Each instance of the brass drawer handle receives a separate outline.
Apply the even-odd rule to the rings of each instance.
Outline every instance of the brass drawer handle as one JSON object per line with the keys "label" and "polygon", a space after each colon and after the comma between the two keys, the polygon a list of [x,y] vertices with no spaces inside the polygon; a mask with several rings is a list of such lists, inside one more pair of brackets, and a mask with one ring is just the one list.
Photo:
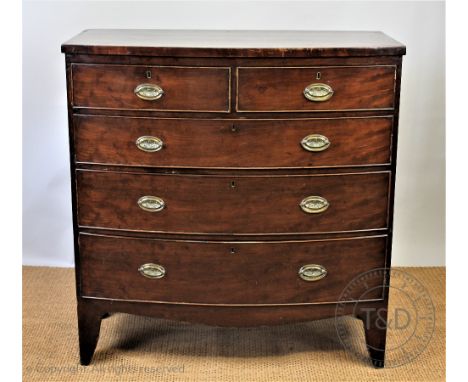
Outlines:
{"label": "brass drawer handle", "polygon": [[330,145],[331,143],[327,137],[323,135],[317,134],[312,134],[303,138],[301,142],[301,145],[305,150],[313,152],[318,152],[326,150]]}
{"label": "brass drawer handle", "polygon": [[137,139],[135,143],[138,148],[139,149],[146,152],[156,152],[161,150],[163,146],[163,142],[160,138],[152,136],[142,136]]}
{"label": "brass drawer handle", "polygon": [[324,198],[319,196],[308,196],[301,201],[300,206],[300,207],[304,212],[312,214],[315,213],[321,213],[328,209],[329,205],[330,205],[328,201]]}
{"label": "brass drawer handle", "polygon": [[314,264],[308,264],[301,267],[298,272],[300,278],[306,281],[317,281],[322,279],[327,275],[327,271],[326,268],[320,265]]}
{"label": "brass drawer handle", "polygon": [[306,99],[316,102],[321,102],[326,101],[332,97],[334,93],[334,91],[331,86],[321,83],[314,83],[309,85],[304,89],[303,93]]}
{"label": "brass drawer handle", "polygon": [[165,269],[162,265],[150,263],[148,263],[141,265],[138,269],[138,271],[145,277],[152,279],[159,279],[164,277],[166,273]]}
{"label": "brass drawer handle", "polygon": [[158,197],[152,196],[142,196],[137,202],[139,207],[144,210],[150,212],[158,212],[164,209],[166,204],[165,204],[164,200]]}
{"label": "brass drawer handle", "polygon": [[164,92],[162,88],[160,86],[153,84],[143,83],[145,84],[139,84],[134,90],[135,95],[141,99],[151,101],[160,99],[163,96]]}

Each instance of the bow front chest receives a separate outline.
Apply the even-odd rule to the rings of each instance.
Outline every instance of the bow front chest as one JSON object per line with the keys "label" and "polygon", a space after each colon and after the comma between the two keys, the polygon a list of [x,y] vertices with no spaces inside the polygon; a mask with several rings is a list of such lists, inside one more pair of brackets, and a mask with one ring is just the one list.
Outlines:
{"label": "bow front chest", "polygon": [[270,325],[333,317],[341,303],[340,315],[355,315],[364,321],[369,353],[375,365],[383,367],[386,331],[372,316],[355,310],[357,300],[362,309],[387,310],[389,278],[384,274],[365,290],[342,295],[350,281],[370,270],[390,267],[401,62],[406,47],[379,32],[169,31],[159,30],[87,30],[61,46],[66,58],[73,213],[80,352],[81,364],[89,364],[96,346],[101,320],[107,313],[122,312],[222,326]]}

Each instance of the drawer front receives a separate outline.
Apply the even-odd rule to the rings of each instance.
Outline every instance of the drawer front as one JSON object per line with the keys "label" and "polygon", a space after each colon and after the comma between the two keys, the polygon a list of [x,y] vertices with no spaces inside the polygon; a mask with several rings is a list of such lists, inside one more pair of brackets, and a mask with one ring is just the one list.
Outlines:
{"label": "drawer front", "polygon": [[[241,112],[283,112],[296,111],[300,112],[321,111],[392,109],[394,108],[396,66],[365,66],[363,67],[321,67],[299,68],[252,68],[242,67],[238,68],[238,87],[237,110]],[[315,100],[309,100],[304,94],[306,87],[310,96]]]}
{"label": "drawer front", "polygon": [[390,150],[392,117],[286,120],[203,120],[135,118],[94,116],[76,116],[74,118],[76,159],[78,162],[163,167],[243,168],[292,168],[334,166],[352,166],[386,164],[390,163]]}
{"label": "drawer front", "polygon": [[[298,304],[336,302],[346,286],[352,279],[364,272],[385,266],[386,236],[367,238],[322,241],[233,243],[215,242],[188,242],[82,235],[80,237],[82,296],[129,300],[209,304]],[[372,279],[367,287],[368,292],[354,288],[355,295],[349,295],[345,300],[355,300],[363,296],[367,299],[381,299],[381,287],[383,280]],[[310,264],[319,265],[320,273],[315,273],[312,280],[306,281],[299,276],[299,269]]]}
{"label": "drawer front", "polygon": [[[389,172],[313,176],[222,176],[138,174],[91,171],[77,171],[78,193],[78,218],[80,226],[128,230],[137,230],[157,232],[248,234],[310,233],[378,229],[387,228],[387,215],[389,180]],[[320,197],[306,199],[311,196]]]}
{"label": "drawer front", "polygon": [[[228,112],[230,104],[230,68],[202,67],[165,67],[110,65],[96,65],[72,64],[73,93],[73,106],[78,107],[115,109],[128,109],[174,111]],[[138,86],[148,84],[153,87],[140,87],[138,92]],[[152,99],[143,99],[139,97],[154,98]]]}

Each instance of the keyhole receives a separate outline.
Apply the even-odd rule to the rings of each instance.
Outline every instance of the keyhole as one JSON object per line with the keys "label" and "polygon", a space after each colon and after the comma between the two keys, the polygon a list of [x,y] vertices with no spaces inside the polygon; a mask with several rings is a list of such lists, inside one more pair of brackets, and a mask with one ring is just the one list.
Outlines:
{"label": "keyhole", "polygon": [[316,77],[317,80],[320,80],[321,78],[321,72],[317,72]]}
{"label": "keyhole", "polygon": [[234,248],[231,248],[230,250],[230,254],[235,254],[236,252]]}
{"label": "keyhole", "polygon": [[151,71],[149,70],[148,69],[145,73],[146,78],[151,79],[152,75]]}
{"label": "keyhole", "polygon": [[233,188],[236,188],[236,184],[235,181],[231,181],[230,185],[232,189]]}
{"label": "keyhole", "polygon": [[231,130],[232,132],[236,132],[237,131],[237,127],[233,124],[232,123]]}

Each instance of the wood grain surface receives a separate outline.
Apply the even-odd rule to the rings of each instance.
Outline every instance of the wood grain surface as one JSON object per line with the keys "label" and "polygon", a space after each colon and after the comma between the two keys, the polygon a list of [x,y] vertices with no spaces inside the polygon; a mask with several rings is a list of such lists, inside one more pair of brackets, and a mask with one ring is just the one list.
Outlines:
{"label": "wood grain surface", "polygon": [[[76,162],[155,167],[212,168],[302,168],[377,165],[386,165],[390,163],[390,149],[392,117],[317,119],[291,120],[287,119],[267,120],[228,120],[133,118],[74,115]],[[310,152],[301,147],[302,139],[311,134],[325,135],[331,143],[329,148],[321,152]],[[159,138],[165,143],[160,151],[149,153],[138,149],[135,143],[140,136],[151,136]]]}
{"label": "wood grain surface", "polygon": [[[288,67],[252,68],[238,67],[237,110],[242,112],[251,111],[277,112],[296,111],[315,111],[389,109],[393,109],[394,105],[395,73],[397,67],[390,65],[389,66],[351,67],[304,67],[300,68]],[[302,92],[309,84],[321,83],[331,86],[334,92],[333,96],[327,101],[320,102],[308,101]]]}
{"label": "wood grain surface", "polygon": [[[163,175],[89,171],[79,170],[77,174],[78,190],[78,218],[80,226],[163,232],[254,234],[311,232],[324,233],[332,231],[346,231],[387,228],[388,192],[390,177],[388,172],[350,174],[346,175],[300,176],[217,176]],[[298,206],[304,198],[313,195],[324,197],[331,205],[324,213],[307,214]],[[141,209],[136,202],[144,195],[160,197],[166,202],[166,208],[159,212],[148,212]]]}
{"label": "wood grain surface", "polygon": [[359,31],[291,31],[227,30],[157,30],[92,29],[84,31],[62,45],[62,52],[71,54],[156,56],[191,57],[331,57],[390,55],[398,55],[405,54],[405,46],[381,32]]}
{"label": "wood grain surface", "polygon": [[[386,237],[343,239],[327,241],[237,243],[169,241],[81,235],[80,239],[82,270],[81,268],[82,291],[84,296],[129,300],[143,300],[182,303],[217,304],[290,304],[336,302],[348,283],[355,277],[369,270],[385,266]],[[326,268],[327,274],[322,280],[307,282],[298,276],[299,269],[306,264],[319,264]],[[166,270],[166,275],[159,279],[150,279],[138,273],[138,268],[147,262],[162,265]],[[381,299],[382,288],[376,288],[384,282],[373,279],[376,293],[366,293],[366,299]],[[364,285],[361,290],[357,289],[345,301],[357,300],[364,291]]]}
{"label": "wood grain surface", "polygon": [[[230,82],[230,68],[174,67],[170,67],[107,65],[88,65],[78,64],[72,66],[73,90],[73,105],[77,107],[96,108],[157,110],[176,111],[192,111],[229,112]],[[164,92],[162,98],[153,101],[143,100],[134,95],[134,89],[141,83],[148,83],[160,86]],[[151,71],[151,78],[147,78],[147,71]]]}

